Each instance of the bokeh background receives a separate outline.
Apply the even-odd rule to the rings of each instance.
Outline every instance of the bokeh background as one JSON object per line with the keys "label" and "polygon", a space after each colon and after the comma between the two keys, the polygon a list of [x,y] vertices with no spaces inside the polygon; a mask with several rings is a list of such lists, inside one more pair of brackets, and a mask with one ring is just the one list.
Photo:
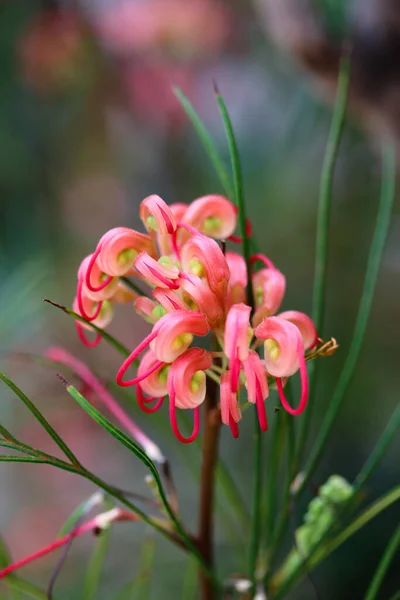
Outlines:
{"label": "bokeh background", "polygon": [[[321,99],[312,79],[271,43],[253,6],[248,1],[196,0],[2,0],[0,4],[0,333],[1,366],[40,407],[88,468],[115,485],[145,493],[144,469],[81,412],[51,372],[20,355],[39,352],[59,344],[87,362],[105,381],[113,379],[119,359],[105,344],[89,351],[78,342],[72,320],[41,300],[44,296],[68,305],[74,296],[77,266],[106,230],[119,224],[139,228],[138,205],[145,196],[156,192],[168,202],[188,202],[204,194],[222,191],[202,147],[171,90],[172,83],[180,85],[214,135],[222,154],[227,158],[226,142],[213,94],[212,79],[216,79],[232,115],[242,158],[248,211],[260,246],[287,276],[288,287],[283,309],[294,308],[310,313],[318,184],[331,113],[330,98]],[[322,364],[315,410],[315,434],[346,355],[353,328],[378,203],[380,166],[375,144],[354,122],[347,123],[336,172],[330,245],[328,307],[324,336],[338,338],[341,351]],[[352,479],[359,470],[398,402],[400,332],[399,205],[397,201],[363,352],[325,456],[314,480],[318,486],[333,472]],[[52,540],[73,508],[93,492],[92,485],[46,466],[0,465],[0,529],[17,559]],[[374,568],[400,515],[394,507],[363,530],[318,568],[313,579],[322,599],[362,598]],[[118,397],[147,432],[155,437],[172,462],[184,516],[193,527],[196,521],[196,485],[199,469],[199,450],[193,447],[182,449],[170,433],[166,415],[141,415],[129,394]],[[114,527],[98,600],[113,598],[140,569],[141,544],[150,534],[141,524]],[[142,590],[137,598],[182,598],[186,556],[157,537],[148,597]],[[226,458],[246,502],[250,505],[252,470],[251,419],[244,420],[240,441],[234,442],[225,430],[222,436],[222,455]],[[5,388],[0,389],[1,421],[22,439],[45,450],[53,449],[51,441]],[[82,583],[93,542],[90,536],[76,541],[56,588],[56,599],[83,598]],[[228,507],[219,505],[217,516],[217,556],[222,573],[241,572],[246,566],[242,539],[226,537],[226,520],[233,519]],[[400,444],[395,442],[366,491],[371,500],[397,483]],[[121,308],[110,330],[131,348],[148,329],[130,307]],[[341,35],[348,29],[352,3],[320,0],[320,8],[333,35]],[[53,555],[24,569],[23,576],[45,587],[56,560]],[[382,589],[382,600],[400,589],[397,560]],[[295,599],[316,597],[307,580],[288,596]],[[0,598],[7,598],[5,589],[0,586]]]}

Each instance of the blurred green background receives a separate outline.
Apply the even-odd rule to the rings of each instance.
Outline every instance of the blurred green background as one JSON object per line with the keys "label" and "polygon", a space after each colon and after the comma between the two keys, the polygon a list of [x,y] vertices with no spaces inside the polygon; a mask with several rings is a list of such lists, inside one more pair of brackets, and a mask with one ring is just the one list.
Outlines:
{"label": "blurred green background", "polygon": [[[188,202],[204,194],[222,191],[202,147],[170,89],[172,82],[181,86],[212,131],[223,155],[227,158],[226,144],[211,85],[215,77],[231,112],[242,156],[248,212],[261,248],[286,275],[288,284],[283,309],[311,310],[316,210],[319,178],[331,112],[316,93],[311,78],[273,47],[261,28],[256,12],[248,2],[166,0],[162,1],[106,0],[67,1],[2,0],[0,7],[0,343],[2,367],[40,407],[88,468],[122,488],[145,492],[144,469],[81,412],[65,392],[53,373],[16,356],[22,352],[39,353],[51,345],[61,345],[88,363],[105,381],[113,379],[120,358],[105,345],[90,351],[78,342],[72,320],[40,300],[45,296],[69,306],[75,292],[77,266],[106,230],[119,224],[139,228],[138,205],[147,194],[157,193],[168,202]],[[347,124],[336,172],[331,228],[327,316],[323,337],[335,336],[341,345],[334,357],[323,361],[316,400],[315,434],[349,347],[377,208],[380,175],[379,154],[354,124]],[[398,403],[398,370],[400,343],[399,205],[397,201],[363,353],[326,453],[313,482],[319,486],[333,472],[353,480]],[[0,528],[16,559],[51,541],[73,508],[94,491],[88,483],[46,466],[0,465]],[[400,513],[392,507],[317,568],[313,579],[322,599],[361,599]],[[182,511],[190,526],[196,523],[196,482],[199,470],[199,451],[194,447],[182,449],[172,435],[165,415],[142,415],[130,397],[119,397],[148,434],[153,435],[171,460],[178,485]],[[98,599],[110,599],[140,570],[140,547],[149,532],[138,524],[114,527]],[[186,556],[157,537],[149,598],[181,598]],[[244,419],[238,442],[223,431],[221,450],[249,507],[252,475],[252,419]],[[53,447],[43,431],[2,386],[1,393],[1,421],[26,442],[47,450]],[[76,541],[55,589],[56,599],[83,598],[81,585],[93,541],[89,537]],[[222,574],[239,573],[247,568],[242,539],[227,539],[223,521],[232,517],[228,507],[219,507],[217,518],[217,558]],[[366,493],[372,499],[398,483],[399,440],[390,449]],[[129,307],[121,308],[109,330],[131,348],[148,329]],[[336,35],[346,29],[345,2],[320,2],[326,22]],[[23,576],[45,587],[57,559],[52,555],[24,569]],[[399,561],[392,566],[380,596],[384,600],[400,588]],[[316,597],[307,580],[288,596],[296,600]],[[7,598],[6,592],[0,587],[0,598]],[[152,18],[163,26],[151,26]]]}

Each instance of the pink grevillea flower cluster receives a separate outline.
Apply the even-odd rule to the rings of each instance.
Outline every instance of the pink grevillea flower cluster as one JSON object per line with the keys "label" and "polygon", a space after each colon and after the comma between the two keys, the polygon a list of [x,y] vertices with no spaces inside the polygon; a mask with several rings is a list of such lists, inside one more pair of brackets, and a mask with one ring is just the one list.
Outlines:
{"label": "pink grevillea flower cluster", "polygon": [[[240,390],[246,390],[247,402],[255,404],[261,429],[268,429],[265,401],[269,394],[269,381],[275,379],[282,406],[291,414],[298,415],[305,409],[308,397],[308,382],[305,352],[317,344],[317,334],[313,323],[308,316],[297,311],[278,312],[285,293],[286,281],[284,276],[266,256],[256,253],[251,259],[251,282],[254,298],[254,310],[247,304],[248,272],[244,258],[238,253],[225,250],[225,240],[240,243],[241,239],[234,235],[237,223],[237,208],[221,195],[207,195],[188,205],[179,203],[168,206],[159,196],[152,195],[141,202],[140,216],[147,231],[146,235],[124,227],[113,228],[101,238],[94,252],[83,260],[78,272],[78,283],[74,309],[88,321],[102,328],[110,322],[114,303],[132,302],[136,312],[153,325],[150,334],[131,352],[118,371],[116,379],[120,387],[135,386],[138,403],[145,412],[152,413],[160,408],[165,397],[169,396],[169,412],[172,429],[179,440],[186,443],[194,440],[199,432],[201,403],[205,400],[207,376],[220,384],[220,405],[222,422],[230,426],[233,436],[238,437],[238,423],[242,417],[239,400]],[[285,397],[284,386],[286,379],[298,371],[301,379],[301,397],[297,408],[292,408]],[[194,410],[193,432],[185,438],[178,429],[176,408]],[[204,337],[211,334],[220,346],[211,351],[192,345],[195,337]],[[86,345],[93,346],[100,342],[100,333],[93,342],[86,339],[84,331],[90,325],[77,322],[78,332]],[[141,287],[145,282],[150,288],[149,294],[132,292],[128,285],[135,278]],[[136,364],[137,370],[134,376],[129,373]],[[260,356],[257,350],[261,345],[264,349]]]}

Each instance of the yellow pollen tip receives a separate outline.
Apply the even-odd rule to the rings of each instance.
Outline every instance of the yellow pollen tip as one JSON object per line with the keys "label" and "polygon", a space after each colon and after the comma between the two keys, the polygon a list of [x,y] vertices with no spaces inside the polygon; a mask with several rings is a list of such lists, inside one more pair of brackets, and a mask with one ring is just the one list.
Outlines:
{"label": "yellow pollen tip", "polygon": [[190,383],[190,387],[191,391],[195,393],[198,392],[204,383],[205,379],[205,373],[202,371],[197,371],[193,376]]}
{"label": "yellow pollen tip", "polygon": [[189,346],[193,339],[193,338],[192,334],[188,333],[184,333],[174,339],[171,345],[173,350],[179,350],[186,346],[186,347]]}
{"label": "yellow pollen tip", "polygon": [[164,367],[160,370],[158,374],[158,378],[159,382],[163,384],[166,383],[170,367],[169,365],[165,367]]}
{"label": "yellow pollen tip", "polygon": [[256,304],[258,305],[262,304],[264,295],[263,288],[258,287],[258,288],[255,289],[255,296]]}
{"label": "yellow pollen tip", "polygon": [[265,352],[268,353],[271,358],[271,359],[276,360],[279,358],[280,352],[280,348],[278,343],[273,339],[271,338],[266,340],[264,344]]}
{"label": "yellow pollen tip", "polygon": [[203,233],[208,234],[206,233],[211,233],[216,232],[220,229],[222,224],[221,219],[214,217],[210,217],[206,218],[203,224]]}
{"label": "yellow pollen tip", "polygon": [[162,256],[158,259],[158,263],[163,266],[169,268],[173,267],[174,266],[171,259],[167,256]]}
{"label": "yellow pollen tip", "polygon": [[147,217],[146,221],[146,225],[149,231],[150,230],[152,229],[156,231],[158,230],[158,225],[157,221],[154,216],[150,215],[152,216]]}
{"label": "yellow pollen tip", "polygon": [[119,253],[117,259],[117,263],[122,266],[126,265],[133,262],[136,257],[138,253],[132,248],[127,248]]}
{"label": "yellow pollen tip", "polygon": [[193,259],[189,261],[189,265],[191,273],[192,273],[198,276],[198,277],[202,277],[205,273],[203,264],[197,259]]}
{"label": "yellow pollen tip", "polygon": [[161,318],[166,314],[167,314],[167,311],[163,306],[159,305],[152,310],[152,317],[157,321]]}

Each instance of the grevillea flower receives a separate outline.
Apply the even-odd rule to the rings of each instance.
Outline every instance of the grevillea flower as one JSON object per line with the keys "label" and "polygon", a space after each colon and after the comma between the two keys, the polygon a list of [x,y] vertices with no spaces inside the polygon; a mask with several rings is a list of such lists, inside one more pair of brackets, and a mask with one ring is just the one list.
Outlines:
{"label": "grevillea flower", "polygon": [[151,333],[144,339],[124,362],[117,374],[117,383],[124,387],[137,384],[145,378],[145,374],[128,381],[123,381],[122,378],[129,367],[141,353],[146,348],[150,345],[151,350],[153,351],[159,363],[157,367],[155,365],[151,368],[155,370],[164,363],[171,363],[188,349],[191,343],[194,335],[203,336],[207,334],[209,329],[205,315],[199,311],[178,310],[173,313],[169,313],[164,316],[155,324]]}
{"label": "grevillea flower", "polygon": [[177,280],[179,275],[179,270],[168,257],[162,257],[157,261],[146,253],[139,254],[134,263],[135,267],[142,276],[150,283],[156,286],[169,288],[173,289],[177,289],[179,286],[175,280]]}
{"label": "grevillea flower", "polygon": [[[165,255],[167,256],[173,254],[175,250],[174,247],[174,239],[178,246],[181,246],[183,242],[188,238],[187,232],[181,229],[176,234],[176,238],[173,238],[169,235],[157,234],[157,241],[160,251],[161,255]],[[168,206],[177,224],[183,221],[186,212],[188,208],[188,205],[184,203],[175,203]]]}
{"label": "grevillea flower", "polygon": [[158,304],[146,296],[141,296],[135,300],[134,305],[134,309],[136,313],[144,318],[144,320],[152,324],[156,322],[160,317],[157,318],[157,312]]}
{"label": "grevillea flower", "polygon": [[[230,427],[235,438],[239,435],[238,423],[241,418],[239,401],[241,390],[246,390],[248,402],[255,405],[261,430],[268,429],[266,402],[269,393],[268,378],[275,378],[279,396],[285,409],[292,414],[299,414],[307,407],[308,383],[305,352],[319,342],[312,319],[297,311],[286,311],[274,317],[282,302],[286,286],[285,277],[266,256],[257,253],[250,258],[254,271],[249,275],[244,257],[237,253],[225,250],[225,245],[215,241],[220,238],[241,241],[232,234],[236,226],[237,210],[225,197],[213,194],[199,198],[191,205],[178,203],[169,206],[157,195],[148,196],[141,204],[140,215],[149,235],[121,227],[115,228],[102,237],[93,253],[82,262],[78,275],[78,288],[74,309],[88,323],[77,323],[79,335],[87,345],[94,346],[101,340],[100,332],[93,341],[85,339],[84,329],[90,329],[92,323],[103,328],[111,320],[113,303],[132,303],[135,311],[152,325],[152,330],[131,353],[119,368],[116,378],[118,384],[125,387],[135,385],[138,404],[143,411],[151,413],[162,408],[165,396],[169,396],[170,418],[172,428],[179,441],[190,442],[198,435],[200,420],[200,407],[205,398],[207,378],[211,378],[220,388],[221,421]],[[292,408],[286,400],[283,388],[284,382],[299,370],[302,386],[300,402],[297,408]],[[194,426],[188,438],[181,434],[177,424],[176,409],[194,409]],[[194,336],[205,336],[210,332],[219,347],[210,352],[192,346]],[[151,297],[144,293],[134,292],[126,285],[132,275],[151,287]],[[247,305],[247,287],[250,275],[255,297],[255,307]],[[260,339],[265,343],[263,361],[255,350],[260,346]],[[260,271],[255,269],[257,261],[263,263]],[[127,372],[131,367],[133,372],[130,378]]]}
{"label": "grevillea flower", "polygon": [[228,265],[222,251],[216,241],[203,235],[195,235],[184,244],[181,250],[181,261],[184,272],[189,273],[193,273],[201,278],[205,278],[210,288],[222,302],[224,301],[230,274]]}
{"label": "grevillea flower", "polygon": [[97,260],[99,268],[105,273],[111,276],[122,276],[127,274],[131,269],[135,259],[139,253],[144,252],[152,256],[156,255],[154,243],[151,237],[128,228],[122,227],[118,227],[109,231],[101,238],[97,247],[98,256]]}
{"label": "grevillea flower", "polygon": [[[282,403],[287,412],[294,415],[300,414],[306,407],[308,396],[308,378],[306,364],[304,356],[304,345],[300,331],[297,326],[285,319],[278,317],[270,317],[265,319],[255,330],[256,337],[264,340],[264,357],[268,373],[276,378],[278,392]],[[300,373],[302,388],[300,401],[298,406],[295,410],[289,405],[284,394],[282,383],[282,378],[288,377],[294,374],[300,368]]]}
{"label": "grevillea flower", "polygon": [[[110,299],[116,291],[118,284],[118,279],[110,276],[101,269],[95,254],[86,257],[82,262],[78,271],[78,283],[77,296],[84,294],[83,295],[92,300],[99,301]],[[87,274],[90,273],[90,288],[87,283]]]}
{"label": "grevillea flower", "polygon": [[160,234],[172,234],[176,229],[176,222],[173,213],[166,203],[157,195],[151,195],[142,201],[140,208],[140,218],[148,231],[156,231]]}
{"label": "grevillea flower", "polygon": [[248,281],[246,262],[242,256],[234,252],[229,251],[224,255],[227,262],[230,274],[228,289],[228,307],[233,304],[237,304],[246,301],[246,289]]}
{"label": "grevillea flower", "polygon": [[[181,355],[174,361],[169,370],[167,382],[168,390],[170,401],[170,420],[172,428],[177,438],[184,443],[188,443],[197,437],[199,429],[200,418],[199,417],[199,406],[204,400],[206,392],[206,376],[204,371],[210,367],[212,363],[212,359],[207,351],[196,348],[191,348]],[[178,428],[175,407],[183,409],[194,409],[194,426],[191,435],[187,438],[183,437]]]}
{"label": "grevillea flower", "polygon": [[256,352],[251,349],[247,359],[243,361],[243,368],[246,379],[246,384],[248,395],[248,401],[256,404],[260,426],[263,431],[267,431],[267,419],[265,407],[265,399],[269,396],[268,384],[266,374],[266,370],[260,358]]}
{"label": "grevillea flower", "polygon": [[221,418],[222,422],[230,427],[232,432],[233,437],[237,438],[239,436],[239,432],[237,423],[242,417],[240,409],[238,405],[236,393],[232,392],[231,386],[230,375],[227,371],[221,375],[220,392],[220,396]]}
{"label": "grevillea flower", "polygon": [[206,315],[209,324],[212,329],[216,330],[220,329],[223,324],[224,316],[224,311],[217,297],[202,279],[196,275],[182,273],[180,277],[180,287],[184,294],[184,299],[191,309],[198,309]]}
{"label": "grevillea flower", "polygon": [[234,393],[237,393],[239,376],[240,372],[241,362],[247,360],[249,353],[249,334],[250,324],[249,320],[250,316],[251,308],[242,303],[237,305],[233,305],[230,309],[226,320],[224,340],[224,351],[229,360],[229,368],[231,379],[231,388]]}
{"label": "grevillea flower", "polygon": [[152,292],[152,294],[160,304],[162,309],[166,312],[172,312],[178,309],[188,309],[187,305],[181,296],[175,291],[170,289],[164,288],[155,288]]}
{"label": "grevillea flower", "polygon": [[192,202],[186,211],[182,221],[198,230],[200,232],[215,239],[225,239],[232,235],[236,227],[237,217],[234,205],[224,197],[219,195],[207,195]]}
{"label": "grevillea flower", "polygon": [[259,271],[253,276],[252,281],[256,306],[256,310],[252,320],[254,326],[260,324],[263,318],[274,315],[280,307],[285,293],[286,285],[286,278],[278,269],[274,268],[266,268]]}
{"label": "grevillea flower", "polygon": [[278,315],[281,319],[285,319],[289,321],[295,325],[299,330],[302,337],[303,342],[305,351],[313,347],[317,344],[318,338],[317,332],[314,323],[310,317],[303,313],[298,311],[291,310],[283,312]]}

